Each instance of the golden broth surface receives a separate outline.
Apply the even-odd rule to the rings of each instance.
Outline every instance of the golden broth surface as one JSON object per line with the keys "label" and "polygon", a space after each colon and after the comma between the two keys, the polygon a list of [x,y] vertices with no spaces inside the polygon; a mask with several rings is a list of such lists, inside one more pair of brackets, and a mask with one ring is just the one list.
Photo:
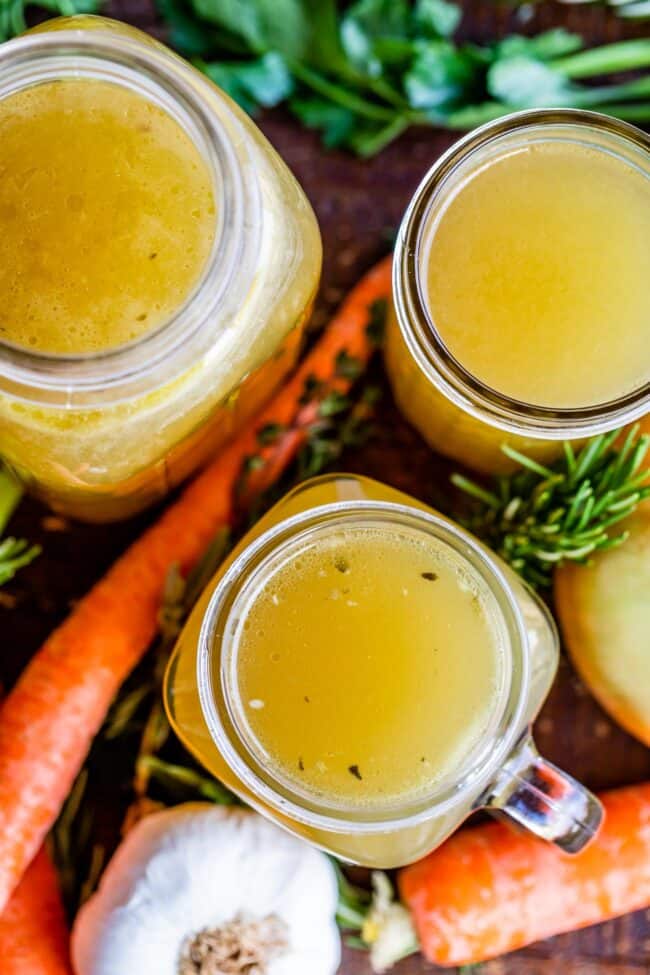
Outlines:
{"label": "golden broth surface", "polygon": [[424,252],[427,299],[431,316],[446,347],[467,370],[488,386],[513,398],[536,405],[561,408],[582,407],[614,400],[650,381],[650,287],[650,179],[634,166],[607,152],[569,142],[550,142],[529,145],[487,164],[465,181],[432,223]]}
{"label": "golden broth surface", "polygon": [[502,644],[485,599],[457,556],[434,539],[419,535],[354,527],[305,545],[296,555],[273,570],[268,580],[232,612],[239,617],[231,647],[241,712],[250,733],[279,774],[301,789],[344,805],[379,806],[417,797],[441,779],[453,776],[486,733],[498,701],[504,670]]}
{"label": "golden broth surface", "polygon": [[0,100],[0,338],[33,351],[54,354],[98,353],[135,340],[165,322],[193,291],[205,267],[215,236],[215,203],[210,172],[200,153],[181,126],[161,108],[127,88],[104,81],[79,79],[41,83]]}

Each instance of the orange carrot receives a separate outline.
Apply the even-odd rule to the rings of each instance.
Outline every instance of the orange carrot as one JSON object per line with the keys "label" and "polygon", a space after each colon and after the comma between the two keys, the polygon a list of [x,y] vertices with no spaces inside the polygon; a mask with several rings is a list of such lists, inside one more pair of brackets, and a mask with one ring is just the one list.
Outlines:
{"label": "orange carrot", "polygon": [[[318,342],[292,378],[261,413],[185,491],[177,502],[122,556],[84,598],[35,655],[0,709],[0,911],[7,901],[58,814],[118,688],[143,655],[156,633],[156,619],[166,576],[172,562],[185,571],[195,564],[216,532],[231,522],[234,510],[234,489],[246,457],[259,452],[258,431],[272,423],[288,429],[304,408],[300,403],[307,378],[313,376],[331,389],[346,390],[350,381],[336,376],[336,359],[341,350],[365,362],[372,351],[366,332],[371,303],[390,295],[390,263],[387,259],[368,273],[350,294]],[[277,478],[303,441],[299,435],[282,454],[281,463],[270,464],[257,473],[257,490],[264,490]]]}
{"label": "orange carrot", "polygon": [[0,969],[10,975],[72,975],[68,953],[68,936],[55,871],[45,850],[41,849],[29,867],[0,917]]}
{"label": "orange carrot", "polygon": [[402,870],[399,877],[400,896],[411,911],[425,956],[437,965],[450,966],[477,963],[547,937],[600,922],[650,905],[650,782],[611,791],[602,797],[606,812],[605,823],[596,839],[578,855],[570,856],[528,834],[516,833],[504,825],[493,823],[460,831],[427,858]]}

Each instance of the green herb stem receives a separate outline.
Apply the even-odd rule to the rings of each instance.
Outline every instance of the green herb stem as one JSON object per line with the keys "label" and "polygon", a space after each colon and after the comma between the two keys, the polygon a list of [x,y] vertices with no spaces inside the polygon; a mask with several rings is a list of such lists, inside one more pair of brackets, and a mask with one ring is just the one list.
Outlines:
{"label": "green herb stem", "polygon": [[359,155],[364,158],[372,157],[397,138],[411,126],[411,120],[406,116],[397,114],[392,121],[382,128],[368,135],[359,134],[354,140],[353,146]]}
{"label": "green herb stem", "polygon": [[650,18],[650,0],[632,0],[632,2],[618,3],[614,0],[609,1],[615,6],[618,16],[629,19],[641,19]]}
{"label": "green herb stem", "polygon": [[550,62],[553,68],[560,71],[568,78],[577,79],[640,69],[650,67],[650,39],[634,39],[605,45],[558,58]]}
{"label": "green herb stem", "polygon": [[341,106],[366,119],[383,122],[393,122],[395,115],[394,110],[369,101],[336,83],[330,81],[304,64],[292,60],[288,62],[289,69],[297,79],[308,87]]}
{"label": "green herb stem", "polygon": [[444,118],[440,120],[440,124],[452,130],[465,131],[493,121],[509,113],[513,110],[499,101],[488,101],[479,104],[469,105],[449,112]]}
{"label": "green herb stem", "polygon": [[632,81],[613,85],[588,88],[586,87],[580,91],[572,93],[572,103],[577,107],[605,106],[611,103],[624,102],[630,100],[650,98],[650,77],[643,77]]}
{"label": "green herb stem", "polygon": [[634,122],[638,124],[650,123],[650,101],[645,103],[607,104],[604,108],[607,114],[620,120]]}

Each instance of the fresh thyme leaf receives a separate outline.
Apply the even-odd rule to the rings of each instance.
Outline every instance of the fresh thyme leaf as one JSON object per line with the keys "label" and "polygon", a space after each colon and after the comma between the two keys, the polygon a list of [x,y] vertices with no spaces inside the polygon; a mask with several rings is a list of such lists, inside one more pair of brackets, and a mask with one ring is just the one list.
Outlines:
{"label": "fresh thyme leaf", "polygon": [[357,358],[349,354],[346,349],[343,349],[337,354],[335,362],[335,369],[336,375],[354,381],[360,376],[364,368],[363,363]]}
{"label": "fresh thyme leaf", "polygon": [[350,407],[351,403],[350,398],[346,395],[334,390],[326,395],[319,404],[319,416],[328,418],[344,412]]}
{"label": "fresh thyme leaf", "polygon": [[366,328],[366,333],[372,344],[378,347],[382,346],[385,335],[386,322],[388,310],[388,302],[384,299],[377,299],[371,304],[369,322]]}
{"label": "fresh thyme leaf", "polygon": [[305,381],[304,389],[299,401],[302,406],[319,398],[326,389],[326,384],[313,375],[309,375]]}
{"label": "fresh thyme leaf", "polygon": [[259,455],[251,455],[245,459],[243,466],[244,473],[250,473],[260,469],[265,465],[264,458]]}
{"label": "fresh thyme leaf", "polygon": [[286,426],[279,423],[268,423],[257,432],[257,439],[261,446],[266,446],[275,443],[280,435],[284,432]]}
{"label": "fresh thyme leaf", "polygon": [[628,431],[623,441],[623,431],[614,431],[589,439],[576,454],[571,444],[565,444],[563,456],[551,465],[541,464],[505,445],[504,453],[519,466],[515,473],[497,478],[491,490],[458,474],[452,475],[452,482],[474,501],[473,511],[467,519],[460,518],[468,528],[481,538],[532,585],[538,589],[550,586],[554,568],[568,561],[586,563],[594,552],[622,544],[628,536],[624,527],[617,527],[650,493],[650,471],[642,469],[642,463],[650,445],[650,435],[638,436],[638,425]]}
{"label": "fresh thyme leaf", "polygon": [[372,431],[371,418],[374,405],[381,394],[380,388],[370,384],[361,390],[356,402],[349,396],[344,397],[339,394],[330,394],[321,401],[319,407],[319,417],[308,426],[306,441],[297,456],[297,479],[301,480],[315,476],[337,460],[346,448],[356,447],[366,442]]}

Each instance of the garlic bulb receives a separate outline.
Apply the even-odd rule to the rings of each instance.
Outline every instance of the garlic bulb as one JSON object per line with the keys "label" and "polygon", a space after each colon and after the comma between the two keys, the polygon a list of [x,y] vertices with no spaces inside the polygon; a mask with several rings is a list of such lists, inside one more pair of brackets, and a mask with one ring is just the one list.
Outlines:
{"label": "garlic bulb", "polygon": [[154,814],[139,822],[129,833],[106,868],[99,889],[79,911],[72,933],[72,964],[77,975],[206,975],[244,972],[257,975],[334,975],[340,959],[340,942],[334,918],[337,901],[337,883],[328,858],[250,810],[194,802]]}

